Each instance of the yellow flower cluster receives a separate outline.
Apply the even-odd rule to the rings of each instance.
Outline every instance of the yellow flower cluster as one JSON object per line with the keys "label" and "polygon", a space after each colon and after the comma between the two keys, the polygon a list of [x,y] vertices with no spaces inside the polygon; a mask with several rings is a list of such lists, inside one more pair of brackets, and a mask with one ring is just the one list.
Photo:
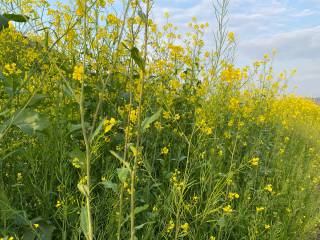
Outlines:
{"label": "yellow flower cluster", "polygon": [[104,133],[108,133],[116,124],[118,122],[114,119],[116,118],[113,118],[107,119],[107,117],[104,121]]}
{"label": "yellow flower cluster", "polygon": [[228,194],[228,198],[231,200],[237,199],[241,196],[237,193],[233,192],[229,192]]}
{"label": "yellow flower cluster", "polygon": [[224,213],[229,214],[233,212],[233,210],[231,206],[232,205],[228,205],[222,208]]}
{"label": "yellow flower cluster", "polygon": [[8,76],[16,74],[20,74],[21,72],[22,71],[18,69],[16,65],[16,63],[13,63],[9,64],[5,64],[4,69],[3,75],[4,74],[6,76]]}
{"label": "yellow flower cluster", "polygon": [[77,80],[78,81],[83,81],[84,75],[84,69],[83,65],[77,65],[74,67],[73,76],[72,74],[73,79]]}

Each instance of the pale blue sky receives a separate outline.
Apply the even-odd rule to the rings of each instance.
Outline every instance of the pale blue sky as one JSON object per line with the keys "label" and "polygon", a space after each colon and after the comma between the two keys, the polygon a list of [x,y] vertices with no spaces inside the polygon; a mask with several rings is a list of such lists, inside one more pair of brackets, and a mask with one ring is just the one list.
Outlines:
{"label": "pale blue sky", "polygon": [[[315,97],[320,96],[320,0],[230,0],[230,16],[229,27],[231,31],[235,31],[237,37],[238,47],[236,57],[237,65],[243,65],[248,64],[262,57],[264,53],[271,52],[273,48],[277,49],[278,55],[275,60],[275,69],[278,71],[285,69],[290,70],[294,68],[298,68],[298,74],[289,83],[290,88],[298,87],[295,92],[301,95]],[[181,26],[185,26],[192,16],[196,16],[200,21],[206,21],[214,23],[212,3],[215,0],[157,0],[154,13],[157,19],[160,19],[164,11],[168,11],[175,23]],[[210,26],[214,28],[213,24]]]}
{"label": "pale blue sky", "polygon": [[[294,68],[298,68],[298,73],[289,83],[290,88],[298,87],[296,93],[306,96],[315,97],[320,97],[320,0],[230,0],[230,15],[229,28],[236,33],[238,45],[236,57],[236,61],[239,66],[249,64],[258,59],[261,59],[264,53],[270,53],[273,49],[277,49],[278,55],[275,60],[275,70],[278,71],[285,69],[290,70]],[[217,0],[154,0],[153,16],[159,24],[163,23],[163,15],[166,10],[171,14],[171,21],[180,27],[180,31],[186,31],[187,24],[193,16],[197,17],[199,22],[210,22],[211,28],[206,37],[210,42],[211,33],[214,29],[214,18],[212,2]]]}

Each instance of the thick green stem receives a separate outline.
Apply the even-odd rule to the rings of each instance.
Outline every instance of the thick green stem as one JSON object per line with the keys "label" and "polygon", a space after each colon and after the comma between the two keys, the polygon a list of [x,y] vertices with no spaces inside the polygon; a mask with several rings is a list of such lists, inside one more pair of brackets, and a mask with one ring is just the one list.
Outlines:
{"label": "thick green stem", "polygon": [[[79,105],[82,131],[84,141],[86,150],[86,175],[87,179],[86,184],[87,191],[85,195],[86,201],[86,214],[88,226],[87,227],[87,233],[85,233],[87,240],[93,240],[93,229],[92,225],[91,204],[91,198],[90,194],[91,188],[91,149],[90,144],[88,138],[87,130],[85,124],[85,119],[84,98],[84,83],[85,77],[83,76],[81,80],[81,89]],[[84,49],[83,62],[83,66],[84,72],[85,74],[86,64],[85,65],[86,58],[86,53],[87,47],[86,45],[88,36],[87,33],[87,5],[85,1],[84,26],[84,43],[83,47]]]}
{"label": "thick green stem", "polygon": [[[130,216],[130,238],[131,240],[135,240],[135,212],[134,214],[135,208],[135,188],[136,176],[138,159],[141,155],[141,149],[140,147],[142,134],[141,129],[141,122],[142,104],[143,92],[144,88],[144,84],[146,76],[146,69],[142,69],[141,73],[139,103],[138,108],[137,127],[138,131],[137,136],[136,147],[138,152],[139,153],[135,154],[134,162],[131,174],[131,193]],[[145,23],[144,42],[144,62],[146,66],[147,57],[148,45],[148,24],[150,9],[150,0],[146,0],[146,19]]]}

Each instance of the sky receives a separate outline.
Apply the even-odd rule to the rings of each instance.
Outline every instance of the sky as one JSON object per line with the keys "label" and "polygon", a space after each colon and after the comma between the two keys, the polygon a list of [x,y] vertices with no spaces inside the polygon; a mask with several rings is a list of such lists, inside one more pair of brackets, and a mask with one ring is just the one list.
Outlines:
{"label": "sky", "polygon": [[[272,49],[276,49],[278,53],[274,61],[274,68],[277,73],[285,69],[289,72],[296,68],[297,70],[295,77],[289,80],[289,90],[301,95],[309,97],[320,97],[320,0],[230,0],[228,29],[235,32],[237,44],[236,57],[236,65],[240,67],[242,66],[249,65],[256,60],[262,59],[264,54],[268,52],[271,56]],[[154,0],[153,17],[159,24],[164,23],[164,13],[167,12],[171,15],[170,20],[183,32],[187,30],[187,23],[194,17],[198,18],[198,22],[209,22],[210,28],[206,36],[206,39],[210,46],[215,21],[214,17],[213,2],[218,0]],[[60,0],[63,2],[73,2],[76,0]],[[49,2],[55,2],[55,0],[49,0]]]}
{"label": "sky", "polygon": [[[272,49],[276,49],[278,53],[274,61],[275,72],[287,69],[289,73],[295,67],[298,71],[294,78],[289,80],[289,89],[300,95],[311,97],[320,97],[320,0],[230,0],[229,11],[229,21],[228,26],[229,30],[235,32],[238,46],[236,52],[236,64],[239,66],[245,66],[263,57],[264,53],[271,53]],[[155,19],[161,23],[165,11],[169,12],[172,21],[183,30],[193,16],[197,17],[199,22],[207,22],[212,23],[207,38],[214,30],[214,11],[212,6],[213,0],[156,0],[153,12]]]}

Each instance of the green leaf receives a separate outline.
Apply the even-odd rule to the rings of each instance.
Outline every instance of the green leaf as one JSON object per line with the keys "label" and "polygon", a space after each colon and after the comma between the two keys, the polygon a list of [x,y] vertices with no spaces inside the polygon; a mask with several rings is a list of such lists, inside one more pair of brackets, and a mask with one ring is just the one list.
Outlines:
{"label": "green leaf", "polygon": [[0,31],[4,29],[9,27],[9,19],[8,19],[2,15],[0,15]]}
{"label": "green leaf", "polygon": [[119,191],[118,190],[118,186],[117,184],[112,182],[108,180],[101,182],[101,184],[107,189],[111,189],[115,192]]}
{"label": "green leaf", "polygon": [[130,49],[131,53],[131,56],[132,58],[142,71],[145,71],[145,63],[141,56],[140,51],[139,52],[138,48],[134,47]]}
{"label": "green leaf", "polygon": [[123,159],[120,155],[115,152],[111,150],[110,149],[110,153],[115,157],[122,163],[124,163],[122,164],[128,168],[128,170],[130,170],[131,172],[130,164]]}
{"label": "green leaf", "polygon": [[82,207],[81,209],[80,220],[80,227],[86,238],[88,238],[89,224],[89,218],[88,214],[87,209],[86,207]]}
{"label": "green leaf", "polygon": [[20,128],[21,130],[27,134],[33,134],[37,131],[41,131],[45,129],[49,126],[49,122],[47,118],[36,112],[31,110],[25,109],[16,114],[14,118],[13,124]]}
{"label": "green leaf", "polygon": [[144,204],[146,205],[140,206],[135,208],[134,213],[135,215],[140,213],[148,209],[149,208],[149,204]]}
{"label": "green leaf", "polygon": [[84,196],[88,196],[89,195],[89,191],[88,186],[80,183],[78,183],[77,186],[79,190]]}
{"label": "green leaf", "polygon": [[[82,129],[82,125],[80,124],[70,124],[68,127],[69,132],[67,133],[70,134],[74,132],[81,131]],[[84,124],[87,129],[90,125],[88,122],[85,122]]]}
{"label": "green leaf", "polygon": [[146,222],[135,227],[136,230],[138,230],[142,229],[145,225],[157,223],[154,221],[149,221],[151,222]]}
{"label": "green leaf", "polygon": [[144,119],[141,125],[142,131],[145,132],[145,130],[149,128],[151,124],[157,120],[161,115],[162,109],[159,109],[156,113],[151,116]]}
{"label": "green leaf", "polygon": [[140,8],[138,11],[138,14],[142,21],[146,24],[147,22],[147,17],[145,13],[143,13],[143,12]]}
{"label": "green leaf", "polygon": [[29,17],[25,15],[17,14],[9,14],[6,13],[2,15],[9,20],[17,22],[27,22],[29,19]]}
{"label": "green leaf", "polygon": [[118,168],[117,171],[118,176],[121,182],[124,183],[127,179],[129,177],[130,171],[128,168]]}
{"label": "green leaf", "polygon": [[102,119],[98,126],[90,137],[90,142],[92,142],[95,138],[101,131],[105,120],[105,119],[106,118]]}
{"label": "green leaf", "polygon": [[38,104],[39,102],[40,104],[40,101],[46,98],[46,95],[40,94],[35,94],[30,100],[28,104],[29,108],[30,106],[34,106]]}

